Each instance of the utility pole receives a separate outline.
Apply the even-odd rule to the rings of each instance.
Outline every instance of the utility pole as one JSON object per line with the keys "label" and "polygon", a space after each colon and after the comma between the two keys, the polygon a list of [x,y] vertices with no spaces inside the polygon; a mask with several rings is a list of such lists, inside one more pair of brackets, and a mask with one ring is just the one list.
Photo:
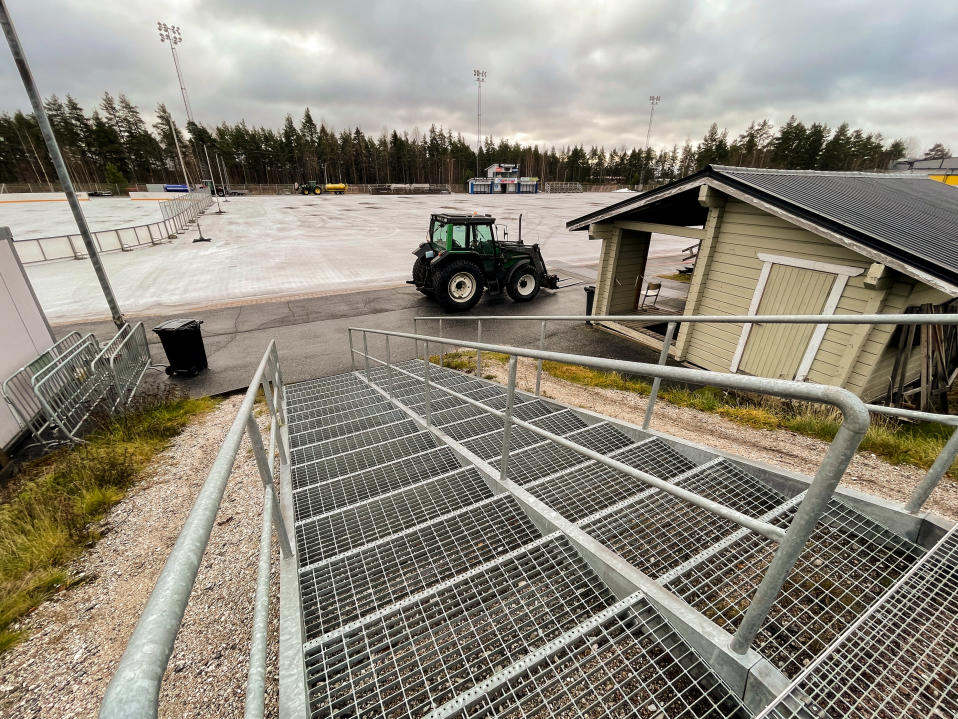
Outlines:
{"label": "utility pole", "polygon": [[478,94],[477,103],[477,139],[476,178],[480,176],[481,130],[481,88],[482,84],[486,79],[487,74],[485,70],[474,69],[474,77],[477,83]]}
{"label": "utility pole", "polygon": [[[646,149],[646,155],[650,147],[650,139],[654,112],[654,108],[661,100],[661,96],[649,96],[650,110],[650,116],[647,134]],[[640,177],[640,190],[644,188],[645,164],[644,157]]]}
{"label": "utility pole", "polygon": [[78,227],[79,232],[117,328],[121,328],[125,322],[119,307],[79,202],[66,166],[47,116],[39,93],[6,5],[6,0],[0,0],[0,21],[10,49],[33,108],[34,113],[58,177]]}

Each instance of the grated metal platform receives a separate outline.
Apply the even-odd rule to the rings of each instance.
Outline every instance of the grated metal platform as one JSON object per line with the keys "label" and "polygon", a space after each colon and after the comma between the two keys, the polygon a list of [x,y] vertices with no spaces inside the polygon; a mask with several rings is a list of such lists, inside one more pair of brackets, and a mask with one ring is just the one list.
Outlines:
{"label": "grated metal platform", "polygon": [[[307,700],[309,716],[464,717],[648,717],[658,719],[756,716],[718,671],[649,596],[609,585],[566,531],[548,528],[528,505],[538,501],[547,511],[717,624],[734,632],[774,552],[774,542],[520,427],[512,427],[508,484],[497,484],[503,437],[502,420],[433,388],[430,393],[431,428],[427,427],[423,362],[412,360],[395,365],[417,377],[381,367],[287,387],[292,468],[289,480],[295,522]],[[951,549],[926,557],[920,548],[834,499],[757,639],[756,649],[777,668],[801,682],[780,699],[773,717],[840,717],[854,699],[838,678],[849,660],[868,667],[871,649],[890,663],[910,661],[920,647],[905,631],[912,612],[933,617],[954,636],[955,607],[944,599],[919,598],[912,584],[937,597],[920,570],[932,561],[958,563]],[[785,497],[729,460],[689,453],[666,439],[620,429],[615,424],[521,393],[515,396],[514,416],[748,515],[786,528],[801,497]],[[868,712],[848,716],[932,716],[955,699],[955,669],[940,662],[933,667],[920,699],[898,714]],[[504,388],[444,367],[430,366],[430,380],[498,410],[506,407]],[[903,628],[893,641],[877,648],[879,631],[892,617]]]}

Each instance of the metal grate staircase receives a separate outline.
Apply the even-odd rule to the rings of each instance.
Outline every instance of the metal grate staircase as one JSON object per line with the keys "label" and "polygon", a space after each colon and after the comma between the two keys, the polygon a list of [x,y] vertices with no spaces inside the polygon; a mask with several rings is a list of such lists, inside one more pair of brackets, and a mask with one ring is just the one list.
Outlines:
{"label": "metal grate staircase", "polygon": [[[735,631],[777,547],[774,541],[519,426],[511,427],[507,482],[498,481],[504,436],[503,420],[435,389],[427,396],[421,359],[286,386],[291,469],[288,479],[295,525],[306,693],[309,716],[530,716],[751,717],[825,655],[827,649],[912,571],[926,551],[835,497],[741,664],[711,649],[722,630]],[[748,516],[786,528],[803,496],[734,460],[517,391],[511,415]],[[430,366],[430,381],[496,409],[506,408],[506,388],[450,369]],[[804,704],[787,716],[841,716],[809,713]]]}

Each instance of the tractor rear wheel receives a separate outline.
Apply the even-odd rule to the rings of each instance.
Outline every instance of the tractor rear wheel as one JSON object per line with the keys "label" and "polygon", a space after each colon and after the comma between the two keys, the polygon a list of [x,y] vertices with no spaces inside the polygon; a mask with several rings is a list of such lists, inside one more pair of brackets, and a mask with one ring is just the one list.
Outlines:
{"label": "tractor rear wheel", "polygon": [[412,271],[412,276],[417,289],[430,297],[434,296],[434,292],[432,286],[426,284],[428,265],[424,257],[418,257],[414,264]]}
{"label": "tractor rear wheel", "polygon": [[540,283],[538,275],[530,264],[519,268],[513,272],[507,286],[507,292],[512,300],[516,302],[523,302],[533,300],[537,295],[540,288]]}
{"label": "tractor rear wheel", "polygon": [[317,186],[314,190],[314,194],[319,195],[321,195],[323,191],[322,188],[318,187]]}
{"label": "tractor rear wheel", "polygon": [[467,260],[458,260],[451,262],[437,273],[434,286],[436,298],[443,307],[450,311],[465,311],[471,309],[480,299],[483,291],[482,272],[475,264]]}

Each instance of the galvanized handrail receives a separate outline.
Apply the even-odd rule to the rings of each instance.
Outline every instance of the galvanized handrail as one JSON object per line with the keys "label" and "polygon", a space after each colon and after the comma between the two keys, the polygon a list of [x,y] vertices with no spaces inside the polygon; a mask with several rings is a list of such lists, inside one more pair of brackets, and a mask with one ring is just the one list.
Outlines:
{"label": "galvanized handrail", "polygon": [[[912,314],[829,315],[720,315],[716,316],[652,315],[572,315],[526,316],[518,315],[496,316],[422,316],[413,318],[417,334],[419,321],[438,321],[440,342],[440,367],[443,363],[443,349],[452,338],[443,338],[443,320],[477,322],[477,342],[481,342],[483,321],[539,321],[540,325],[539,349],[544,350],[546,323],[550,321],[594,322],[599,321],[634,321],[639,318],[644,322],[656,323],[667,322],[658,365],[665,365],[674,334],[678,323],[704,323],[749,324],[758,321],[769,324],[864,325],[910,325],[929,324],[958,325],[958,314]],[[931,422],[957,427],[905,505],[906,511],[917,514],[958,456],[958,417],[948,414],[932,413],[866,403],[869,412],[915,421]],[[654,377],[642,425],[643,430],[649,428],[662,377]],[[540,396],[542,364],[541,358],[537,363],[535,395]],[[481,351],[477,349],[477,374],[481,374]],[[459,340],[452,340],[459,346],[463,343]]]}
{"label": "galvanized handrail", "polygon": [[[244,435],[249,436],[264,490],[264,508],[253,622],[245,714],[248,719],[259,719],[264,713],[270,562],[270,523],[276,529],[282,561],[295,561],[287,523],[281,512],[278,494],[273,479],[277,453],[281,473],[289,470],[288,433],[286,427],[286,402],[275,341],[271,341],[255,372],[241,405],[143,611],[107,690],[99,715],[103,719],[151,719],[157,716],[160,687],[223,496]],[[265,447],[253,410],[256,397],[261,388],[264,394],[269,415],[268,451]]]}
{"label": "galvanized handrail", "polygon": [[[743,655],[748,651],[842,477],[869,425],[869,413],[863,402],[852,393],[842,388],[787,380],[764,378],[528,349],[458,340],[458,346],[510,355],[507,409],[505,413],[430,381],[428,344],[443,342],[441,337],[366,328],[348,328],[351,360],[357,355],[365,357],[367,381],[370,360],[414,377],[411,373],[371,356],[366,349],[366,334],[397,338],[424,342],[426,355],[423,378],[426,394],[426,423],[431,426],[431,389],[435,388],[504,420],[504,435],[500,474],[500,481],[508,481],[510,428],[514,424],[680,498],[779,541],[779,546],[729,646],[732,651]],[[703,384],[828,404],[840,410],[843,420],[787,530],[781,535],[762,530],[771,529],[780,532],[779,528],[749,517],[742,521],[743,515],[706,498],[670,484],[529,423],[511,416],[511,399],[515,391],[517,357],[562,362],[698,384]],[[354,348],[351,336],[354,331],[363,333],[364,351]]]}

